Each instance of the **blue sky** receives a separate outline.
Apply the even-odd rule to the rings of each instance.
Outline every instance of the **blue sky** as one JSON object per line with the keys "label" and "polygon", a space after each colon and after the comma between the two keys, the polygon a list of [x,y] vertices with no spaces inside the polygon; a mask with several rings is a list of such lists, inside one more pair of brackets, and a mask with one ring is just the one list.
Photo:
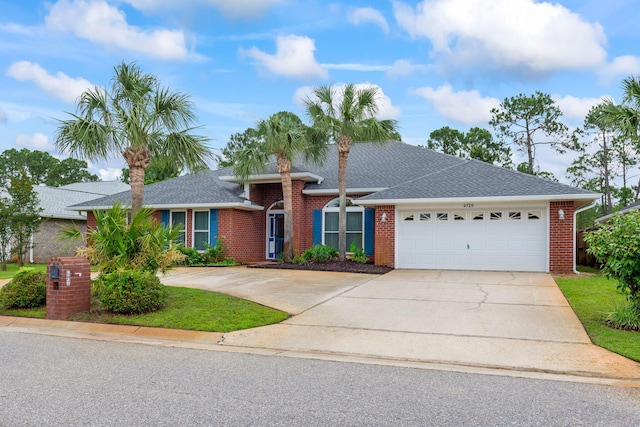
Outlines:
{"label": "blue sky", "polygon": [[[136,61],[144,71],[155,74],[167,85],[193,94],[203,134],[210,137],[213,149],[224,147],[230,134],[239,132],[277,111],[288,110],[305,117],[300,101],[316,85],[353,83],[378,86],[384,96],[381,101],[381,117],[397,119],[404,142],[425,145],[430,132],[445,125],[462,130],[475,126],[489,128],[490,110],[506,97],[538,90],[551,94],[563,111],[566,124],[579,127],[588,109],[603,97],[620,98],[620,81],[627,76],[640,73],[640,10],[634,0],[564,0],[554,3],[531,0],[381,0],[338,2],[291,0],[82,0],[22,1],[0,0],[0,151],[10,148],[40,149],[65,158],[53,148],[56,121],[75,111],[74,100],[85,88],[109,83],[115,64]],[[565,170],[576,154],[557,155],[543,148],[538,155],[539,167],[564,180]],[[108,161],[91,163],[91,170],[105,179],[113,179],[123,166],[123,160],[116,156]],[[516,154],[514,160],[518,163],[524,159]]]}

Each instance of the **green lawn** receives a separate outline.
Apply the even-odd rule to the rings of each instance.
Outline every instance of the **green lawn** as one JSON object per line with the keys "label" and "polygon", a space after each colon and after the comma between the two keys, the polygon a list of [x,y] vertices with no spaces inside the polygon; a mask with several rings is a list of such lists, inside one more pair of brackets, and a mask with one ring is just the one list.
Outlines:
{"label": "green lawn", "polygon": [[637,361],[640,361],[640,332],[618,330],[607,326],[605,320],[607,314],[614,310],[617,305],[625,304],[625,297],[617,291],[615,281],[603,277],[598,275],[567,278],[556,278],[557,283],[585,328],[592,341],[599,346]]}
{"label": "green lawn", "polygon": [[[6,279],[11,278],[15,275],[19,268],[17,263],[11,263],[7,265],[7,271],[0,271],[0,279]],[[46,272],[47,264],[28,264],[24,266],[33,268],[38,271]]]}
{"label": "green lawn", "polygon": [[[169,298],[167,306],[163,309],[155,312],[131,316],[109,314],[99,309],[93,309],[91,313],[79,313],[68,320],[87,322],[132,325],[216,332],[227,332],[278,323],[288,318],[290,314],[239,298],[220,293],[196,289],[168,286]],[[45,307],[30,309],[5,309],[0,306],[0,315],[27,317],[44,318],[46,314]]]}

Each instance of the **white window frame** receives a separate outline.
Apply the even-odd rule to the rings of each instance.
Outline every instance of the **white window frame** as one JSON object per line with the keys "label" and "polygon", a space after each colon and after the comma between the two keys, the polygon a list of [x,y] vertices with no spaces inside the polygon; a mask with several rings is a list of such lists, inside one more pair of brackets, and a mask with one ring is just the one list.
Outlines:
{"label": "white window frame", "polygon": [[183,213],[184,215],[184,220],[185,222],[183,227],[181,231],[184,237],[184,242],[177,244],[181,244],[186,247],[187,245],[187,237],[186,233],[187,223],[187,211],[185,210],[177,210],[173,211],[173,209],[170,213],[169,223],[173,228],[174,224],[173,219],[174,213]]}
{"label": "white window frame", "polygon": [[[360,212],[361,214],[362,224],[361,231],[357,232],[361,234],[361,238],[360,247],[364,249],[365,231],[365,208],[361,206],[358,206],[352,204],[352,199],[347,198],[347,206],[346,208],[347,216],[349,212]],[[335,203],[335,201],[340,199],[333,199],[325,205],[325,206],[322,210],[322,244],[326,244],[325,241],[326,232],[325,227],[325,220],[327,212],[339,212],[339,207],[330,207],[330,205]],[[335,232],[331,231],[330,233],[334,233],[339,235],[339,231]],[[346,249],[348,253],[350,253],[350,249],[348,246]],[[347,234],[350,234],[349,230],[347,230]],[[351,234],[355,234],[355,232],[351,232]],[[349,207],[350,202],[352,205]]]}
{"label": "white window frame", "polygon": [[[196,233],[206,233],[207,237],[205,242],[209,245],[211,240],[210,237],[210,210],[192,210],[192,243],[193,247],[197,249],[200,252],[204,252],[206,248],[200,249],[196,248]],[[204,229],[196,229],[196,213],[201,213],[203,212],[207,214],[207,223],[206,221],[207,226],[206,230]]]}

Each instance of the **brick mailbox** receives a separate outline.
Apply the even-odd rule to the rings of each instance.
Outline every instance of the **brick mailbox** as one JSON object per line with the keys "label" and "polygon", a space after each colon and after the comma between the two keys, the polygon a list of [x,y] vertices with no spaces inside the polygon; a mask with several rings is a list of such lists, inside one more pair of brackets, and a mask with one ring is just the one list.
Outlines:
{"label": "brick mailbox", "polygon": [[73,315],[80,312],[88,311],[91,306],[91,275],[89,262],[86,258],[78,257],[56,257],[51,259],[47,267],[46,312],[46,319],[64,320]]}

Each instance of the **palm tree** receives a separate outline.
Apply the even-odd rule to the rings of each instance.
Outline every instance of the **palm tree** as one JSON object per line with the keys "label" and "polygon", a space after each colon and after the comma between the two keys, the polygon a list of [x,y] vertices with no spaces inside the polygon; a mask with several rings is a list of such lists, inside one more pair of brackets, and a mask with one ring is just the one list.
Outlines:
{"label": "palm tree", "polygon": [[637,141],[640,133],[640,75],[635,77],[631,76],[623,80],[622,85],[623,93],[622,104],[616,106],[611,99],[604,101],[603,111],[605,118],[612,123],[616,124],[620,129],[626,133],[632,138]]}
{"label": "palm tree", "polygon": [[313,93],[314,97],[309,97],[305,100],[306,112],[313,122],[313,127],[324,133],[337,144],[338,152],[339,219],[339,254],[340,260],[344,260],[346,256],[346,230],[347,226],[346,209],[346,176],[349,153],[354,142],[375,142],[382,143],[387,142],[397,135],[397,122],[393,120],[380,120],[375,117],[379,111],[378,101],[379,95],[377,87],[358,87],[353,84],[349,84],[339,91],[332,86],[321,86],[314,89]]}
{"label": "palm tree", "polygon": [[264,120],[260,120],[251,132],[257,140],[258,144],[250,144],[237,155],[234,170],[235,175],[245,182],[250,175],[263,172],[266,168],[270,156],[275,156],[277,169],[281,177],[284,207],[284,241],[283,256],[285,261],[289,261],[293,256],[293,212],[291,170],[292,163],[296,157],[303,156],[308,161],[319,162],[323,160],[326,150],[326,143],[323,135],[304,125],[298,116],[290,112],[279,112]]}
{"label": "palm tree", "polygon": [[84,92],[77,101],[77,114],[69,113],[73,118],[61,121],[56,133],[55,144],[58,149],[87,160],[105,160],[115,153],[120,153],[129,167],[132,203],[132,209],[135,213],[142,207],[145,170],[153,157],[170,158],[176,164],[192,171],[207,168],[206,160],[214,158],[207,144],[208,138],[191,134],[196,117],[193,104],[187,94],[161,86],[156,76],[142,72],[136,64],[122,63],[115,67],[110,92],[100,86]]}

